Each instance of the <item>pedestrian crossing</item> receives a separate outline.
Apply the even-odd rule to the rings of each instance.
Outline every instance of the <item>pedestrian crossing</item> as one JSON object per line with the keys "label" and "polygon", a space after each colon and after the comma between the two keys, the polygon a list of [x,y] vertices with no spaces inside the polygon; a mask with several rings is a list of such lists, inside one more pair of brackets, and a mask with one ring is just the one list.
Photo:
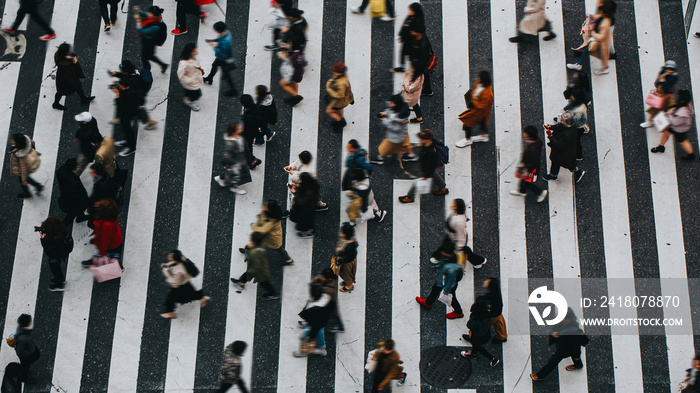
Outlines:
{"label": "pedestrian crossing", "polygon": [[[383,136],[376,113],[384,109],[387,98],[400,90],[402,75],[390,75],[401,50],[396,36],[411,1],[395,0],[397,19],[392,24],[349,12],[355,0],[329,2],[298,0],[308,24],[307,68],[299,90],[305,101],[291,109],[281,101],[287,95],[277,86],[279,60],[261,48],[272,39],[266,24],[267,2],[233,0],[206,6],[207,24],[191,24],[188,35],[169,37],[156,54],[172,66],[163,74],[156,72],[146,107],[159,125],[155,131],[139,130],[136,154],[118,161],[130,173],[119,219],[124,232],[123,279],[99,284],[77,263],[93,254],[84,223],[71,228],[77,243],[68,263],[66,291],[62,293],[47,292],[49,276],[34,229],[48,214],[60,216],[53,173],[68,157],[76,156],[74,115],[88,108],[69,96],[65,114],[51,108],[54,43],[42,44],[29,21],[25,61],[0,66],[0,83],[6,87],[0,101],[0,134],[32,134],[43,160],[35,179],[48,186],[43,196],[16,201],[17,181],[9,172],[7,158],[1,162],[0,263],[0,316],[3,338],[14,332],[19,313],[35,315],[35,336],[43,357],[32,367],[39,383],[27,387],[27,392],[149,392],[216,391],[223,346],[237,339],[249,342],[241,376],[257,392],[370,392],[371,379],[364,370],[365,355],[380,341],[392,336],[409,377],[400,392],[443,392],[420,379],[418,366],[422,350],[437,345],[465,346],[466,318],[446,321],[440,308],[422,312],[413,298],[427,294],[435,278],[427,259],[443,237],[443,220],[454,197],[467,201],[469,244],[489,261],[482,270],[467,270],[456,294],[466,312],[488,276],[501,279],[506,323],[529,320],[528,307],[506,300],[527,297],[535,282],[545,281],[567,296],[592,294],[593,290],[582,278],[634,278],[639,281],[610,281],[609,295],[642,294],[642,280],[651,279],[660,295],[680,295],[683,306],[660,316],[685,320],[681,329],[612,327],[612,336],[593,336],[583,355],[584,371],[560,372],[534,384],[529,378],[552,354],[545,337],[511,333],[506,344],[487,346],[503,363],[492,370],[482,358],[472,360],[473,375],[463,387],[448,392],[673,392],[695,352],[693,311],[699,289],[687,279],[700,277],[700,230],[696,225],[699,194],[695,164],[676,160],[673,142],[662,155],[648,153],[658,142],[659,132],[637,127],[643,119],[644,99],[665,57],[679,63],[679,87],[698,92],[698,43],[685,38],[681,19],[688,4],[679,0],[619,2],[615,43],[619,58],[610,62],[610,74],[592,77],[593,105],[588,114],[592,133],[584,135],[584,180],[574,185],[567,170],[547,185],[550,197],[543,203],[511,196],[521,149],[520,129],[529,124],[538,125],[561,113],[571,46],[579,46],[578,21],[595,10],[595,0],[549,2],[547,13],[558,39],[513,45],[507,41],[523,13],[524,1],[423,1],[428,35],[441,64],[431,77],[435,96],[421,99],[425,122],[451,150],[444,177],[451,193],[446,198],[426,196],[407,206],[396,200],[410,188],[410,178],[392,162],[375,167],[371,182],[379,207],[390,211],[385,221],[357,225],[358,267],[355,291],[338,296],[346,333],[326,334],[328,357],[293,358],[299,342],[298,314],[308,299],[307,279],[328,266],[348,201],[338,186],[350,138],[373,153]],[[203,39],[213,36],[211,24],[224,18],[232,31],[238,64],[234,79],[242,92],[252,94],[257,84],[270,85],[280,112],[274,140],[254,152],[264,163],[251,173],[253,181],[243,186],[247,194],[235,196],[210,180],[218,173],[225,125],[240,118],[239,100],[219,94],[220,81],[204,87],[199,112],[185,111],[176,74],[178,54],[186,42],[197,42],[202,66],[207,71],[215,56]],[[250,225],[266,200],[289,201],[283,167],[305,149],[312,152],[329,212],[317,214],[315,239],[299,239],[291,221],[286,224],[285,247],[296,263],[283,269],[271,259],[272,285],[282,293],[279,301],[258,300],[256,284],[237,291],[228,281],[246,269],[238,248],[247,244]],[[97,97],[88,107],[107,136],[114,113],[107,69],[116,69],[124,57],[140,64],[139,45],[130,16],[124,13],[109,33],[103,32],[96,5],[87,0],[75,4],[62,0],[42,2],[60,39],[73,43],[87,77],[83,85]],[[166,291],[159,265],[177,247],[203,271],[192,283],[213,298],[204,310],[194,304],[180,305],[173,321],[159,318]],[[493,74],[495,103],[488,142],[457,150],[453,144],[463,136],[457,115],[463,110],[463,96],[482,69]],[[341,136],[332,132],[322,98],[332,64],[345,61],[356,102],[344,111],[348,124]],[[571,304],[579,317],[630,318],[656,316],[660,311],[610,308],[604,311],[587,309]],[[17,1],[1,0],[5,26],[17,11]],[[164,2],[166,24],[175,28],[175,3]],[[1,345],[0,364],[17,361],[13,350]],[[507,285],[510,279],[532,279],[528,288]],[[412,124],[408,127],[413,141],[420,127]],[[591,59],[591,71],[600,67],[600,61]],[[690,32],[700,30],[700,22],[694,20]],[[693,147],[697,150],[697,132],[692,130]],[[658,278],[679,279],[670,284]],[[7,143],[0,150],[7,157]]]}

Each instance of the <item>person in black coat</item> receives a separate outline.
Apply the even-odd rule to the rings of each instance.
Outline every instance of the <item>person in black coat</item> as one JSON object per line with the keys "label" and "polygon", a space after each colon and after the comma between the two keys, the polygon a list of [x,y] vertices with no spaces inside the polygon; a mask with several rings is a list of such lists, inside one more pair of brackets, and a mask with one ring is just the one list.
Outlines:
{"label": "person in black coat", "polygon": [[253,153],[253,146],[256,138],[264,136],[263,132],[264,122],[263,118],[251,95],[244,94],[239,98],[244,111],[242,117],[243,129],[243,133],[246,143],[246,152],[249,169],[254,169],[262,163],[262,161],[256,158]]}
{"label": "person in black coat", "polygon": [[[421,170],[422,179],[432,178],[433,195],[447,195],[449,191],[443,179],[437,171],[438,161],[438,156],[437,149],[434,144],[434,140],[433,131],[429,129],[423,129],[418,135],[421,141],[422,147],[419,153],[419,162]],[[398,198],[401,203],[410,203],[414,201],[415,193],[415,182],[406,195]]]}
{"label": "person in black coat", "polygon": [[485,356],[490,360],[490,366],[494,367],[500,363],[500,360],[495,357],[482,346],[489,341],[491,335],[489,322],[488,305],[482,301],[478,301],[472,305],[470,311],[471,313],[467,325],[470,332],[469,336],[463,335],[463,338],[468,339],[472,344],[472,349],[468,351],[460,351],[461,356],[467,358],[477,358],[476,352],[480,353]]}
{"label": "person in black coat", "polygon": [[88,206],[88,194],[83,184],[78,175],[74,173],[77,165],[75,157],[67,160],[56,172],[56,178],[58,182],[60,195],[58,201],[59,208],[67,215],[62,222],[66,225],[70,225],[77,216],[77,222],[82,222],[87,220],[88,216],[84,214],[85,210]]}
{"label": "person in black coat", "polygon": [[537,381],[544,378],[556,368],[560,361],[567,357],[571,357],[573,364],[566,366],[567,371],[572,371],[583,368],[583,364],[581,360],[581,346],[587,345],[588,339],[579,327],[576,316],[571,308],[568,308],[566,316],[562,322],[556,328],[557,330],[552,332],[549,339],[549,345],[555,345],[555,351],[546,364],[536,373],[530,375],[533,380]]}
{"label": "person in black coat", "polygon": [[10,28],[6,27],[2,28],[2,30],[13,35],[17,33],[17,30],[27,14],[29,14],[31,19],[47,32],[47,33],[39,38],[45,41],[56,38],[55,32],[38,12],[38,7],[42,0],[20,0],[20,6],[17,12],[17,15],[15,20]]}
{"label": "person in black coat", "polygon": [[35,380],[30,375],[30,365],[40,358],[40,352],[36,345],[32,335],[32,317],[27,314],[23,314],[17,319],[18,327],[14,337],[15,341],[15,352],[20,360],[21,368],[19,376],[19,380],[27,384],[34,384]]}
{"label": "person in black coat", "polygon": [[89,97],[85,95],[83,88],[79,80],[85,77],[77,57],[71,50],[70,44],[66,43],[62,43],[55,52],[54,59],[57,68],[56,75],[56,89],[55,98],[52,107],[59,110],[65,110],[66,106],[60,104],[60,101],[63,96],[69,96],[76,92],[81,98],[81,103],[86,104],[93,100],[94,96]]}
{"label": "person in black coat", "polygon": [[569,112],[566,112],[560,116],[560,123],[553,125],[544,125],[549,139],[548,145],[551,147],[550,157],[551,165],[549,174],[545,174],[541,177],[548,181],[557,180],[560,168],[563,167],[570,170],[573,174],[575,182],[579,182],[586,172],[578,168],[576,163],[577,145],[577,129],[573,127],[574,123],[573,115]]}
{"label": "person in black coat", "polygon": [[421,96],[431,96],[434,94],[431,87],[430,74],[427,67],[430,56],[433,52],[427,36],[425,33],[426,29],[425,24],[417,23],[409,29],[413,39],[409,47],[408,53],[411,64],[414,69],[424,70],[424,81]]}
{"label": "person in black coat", "polygon": [[393,68],[393,72],[405,72],[405,58],[410,55],[410,49],[414,40],[413,35],[409,32],[418,25],[424,25],[425,23],[423,10],[421,4],[416,2],[409,5],[408,10],[408,14],[403,23],[398,34],[399,38],[402,43],[399,60],[399,66]]}
{"label": "person in black coat", "polygon": [[283,40],[288,48],[291,48],[290,52],[295,51],[300,51],[303,55],[307,41],[306,33],[308,29],[308,23],[302,15],[305,12],[296,8],[293,8],[285,12],[290,22],[290,26],[286,27],[282,30],[283,34]]}
{"label": "person in black coat", "polygon": [[102,165],[98,163],[95,163],[90,166],[90,174],[93,179],[93,189],[88,202],[88,211],[90,214],[90,218],[89,223],[92,223],[92,217],[94,205],[95,202],[105,199],[110,199],[118,201],[119,185],[115,178],[110,177]]}
{"label": "person in black coat", "polygon": [[510,190],[511,195],[526,197],[528,189],[538,196],[537,202],[542,202],[547,198],[548,190],[542,190],[534,184],[537,179],[542,151],[543,143],[539,138],[537,128],[533,126],[526,126],[523,132],[523,149],[520,163],[516,171],[516,176],[519,180],[519,186],[518,190]]}
{"label": "person in black coat", "polygon": [[124,149],[118,153],[121,156],[127,156],[134,153],[136,148],[136,130],[138,126],[137,120],[141,112],[140,108],[145,102],[146,87],[143,78],[137,74],[135,65],[127,59],[123,59],[120,65],[121,73],[111,73],[109,75],[118,76],[119,80],[114,86],[113,90],[116,94],[116,101],[117,113],[124,136],[125,144],[120,141],[116,142],[117,145],[125,145]]}
{"label": "person in black coat", "polygon": [[73,242],[66,230],[65,224],[55,217],[49,216],[41,225],[42,230],[40,231],[41,243],[43,250],[48,258],[49,266],[53,276],[49,288],[50,291],[63,291],[66,279],[63,270],[62,264],[67,261],[69,255],[73,247]]}
{"label": "person in black coat", "polygon": [[75,120],[79,123],[79,127],[75,135],[74,142],[78,141],[80,154],[77,160],[77,165],[75,172],[79,177],[90,162],[91,163],[94,159],[97,147],[94,143],[102,140],[102,136],[99,130],[96,119],[88,112],[83,112],[75,116]]}
{"label": "person in black coat", "polygon": [[0,393],[21,393],[22,389],[21,380],[20,382],[19,377],[21,370],[21,365],[15,362],[11,362],[5,367],[5,371],[0,389]]}
{"label": "person in black coat", "polygon": [[312,177],[309,173],[303,172],[300,176],[301,182],[294,192],[293,204],[290,213],[290,219],[296,223],[296,228],[300,237],[305,238],[313,238],[315,225],[315,216],[316,206],[319,200],[319,184],[317,180]]}

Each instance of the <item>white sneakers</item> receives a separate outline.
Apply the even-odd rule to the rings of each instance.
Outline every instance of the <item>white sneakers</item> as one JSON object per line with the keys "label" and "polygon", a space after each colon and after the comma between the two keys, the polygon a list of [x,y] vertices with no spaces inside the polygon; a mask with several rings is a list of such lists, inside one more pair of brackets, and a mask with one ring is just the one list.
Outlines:
{"label": "white sneakers", "polygon": [[577,70],[582,70],[582,65],[575,63],[571,63],[567,64],[567,66],[568,69]]}
{"label": "white sneakers", "polygon": [[200,109],[200,108],[197,104],[197,103],[191,101],[187,98],[184,98],[183,100],[184,104],[194,111],[199,111]]}
{"label": "white sneakers", "polygon": [[221,187],[227,187],[227,185],[225,181],[220,177],[222,176],[215,176],[214,179]]}
{"label": "white sneakers", "polygon": [[386,15],[382,17],[379,19],[382,21],[392,21],[396,18],[394,18],[390,16]]}
{"label": "white sneakers", "polygon": [[439,262],[439,260],[435,259],[437,258],[431,257],[430,260],[431,263],[437,265]]}
{"label": "white sneakers", "polygon": [[472,142],[476,143],[483,142],[488,142],[489,140],[489,139],[488,135],[478,135],[471,138]]}
{"label": "white sneakers", "polygon": [[522,193],[517,190],[510,190],[510,194],[515,196],[519,196],[523,197],[527,195],[527,193]]}
{"label": "white sneakers", "polygon": [[649,121],[645,121],[647,122],[640,123],[640,127],[645,128],[649,128],[653,126],[654,125],[653,122]]}
{"label": "white sneakers", "polygon": [[489,135],[478,135],[476,136],[469,138],[471,139],[463,138],[461,139],[455,143],[456,147],[461,148],[463,148],[471,145],[472,143],[487,142],[490,140],[488,136]]}
{"label": "white sneakers", "polygon": [[463,148],[471,145],[472,144],[472,140],[470,139],[463,138],[461,139],[455,143],[456,147],[461,148]]}
{"label": "white sneakers", "polygon": [[548,192],[547,190],[543,190],[538,196],[537,201],[539,203],[543,202],[546,198],[548,194]]}

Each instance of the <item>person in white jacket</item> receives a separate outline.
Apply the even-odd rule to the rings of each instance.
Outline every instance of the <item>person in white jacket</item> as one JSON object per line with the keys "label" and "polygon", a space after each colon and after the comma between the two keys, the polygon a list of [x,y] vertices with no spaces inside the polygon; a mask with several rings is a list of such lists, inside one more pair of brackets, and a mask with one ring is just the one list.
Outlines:
{"label": "person in white jacket", "polygon": [[204,83],[203,75],[205,71],[201,68],[198,56],[198,51],[195,43],[187,43],[181,53],[177,71],[178,77],[184,89],[184,104],[194,111],[198,111],[199,107],[196,102],[202,95],[201,87]]}
{"label": "person in white jacket", "polygon": [[271,0],[268,12],[268,21],[267,26],[273,33],[273,41],[271,45],[266,45],[264,50],[271,51],[275,51],[281,49],[282,39],[281,30],[289,26],[289,21],[281,6],[277,0]]}
{"label": "person in white jacket", "polygon": [[527,4],[524,10],[525,16],[521,21],[518,28],[518,35],[510,38],[509,41],[514,43],[522,41],[525,35],[536,36],[542,31],[550,33],[544,37],[545,42],[556,38],[556,34],[552,31],[550,21],[546,18],[545,11],[545,6],[546,0],[528,0]]}

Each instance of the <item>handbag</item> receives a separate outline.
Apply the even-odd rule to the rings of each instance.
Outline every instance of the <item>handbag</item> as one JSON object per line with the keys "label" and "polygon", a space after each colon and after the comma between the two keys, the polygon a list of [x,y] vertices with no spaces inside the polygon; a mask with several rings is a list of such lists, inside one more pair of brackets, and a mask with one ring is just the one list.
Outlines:
{"label": "handbag", "polygon": [[92,260],[93,264],[89,267],[94,276],[97,282],[101,282],[108,281],[113,279],[120,278],[122,273],[119,263],[118,259],[114,258],[110,258],[106,256],[94,256]]}
{"label": "handbag", "polygon": [[382,17],[385,15],[386,11],[386,7],[385,0],[370,0],[370,17]]}
{"label": "handbag", "polygon": [[659,132],[663,132],[667,130],[671,123],[669,118],[666,112],[662,111],[660,112],[652,118],[654,125]]}
{"label": "handbag", "polygon": [[337,261],[337,256],[333,254],[330,267],[333,272],[336,276],[339,274],[340,269],[340,265]]}
{"label": "handbag", "polygon": [[526,167],[522,166],[520,166],[516,169],[515,176],[516,178],[527,182],[534,182],[537,180],[536,169],[531,170],[530,172]]}
{"label": "handbag", "polygon": [[377,366],[377,361],[373,359],[376,352],[377,352],[377,348],[368,353],[365,368],[369,373],[373,373],[375,370]]}
{"label": "handbag", "polygon": [[316,342],[317,341],[306,338],[301,341],[300,352],[303,354],[308,354],[313,353],[316,345]]}
{"label": "handbag", "polygon": [[663,107],[664,103],[664,97],[662,97],[655,91],[657,90],[652,90],[647,96],[645,100],[645,103],[650,106],[655,108],[660,109]]}
{"label": "handbag", "polygon": [[441,291],[438,300],[446,305],[446,306],[451,307],[453,296],[451,293],[445,294],[445,292],[443,291]]}
{"label": "handbag", "polygon": [[420,178],[416,180],[415,186],[416,192],[418,195],[429,194],[431,191],[432,182],[432,178],[429,178],[423,179]]}
{"label": "handbag", "polygon": [[41,161],[40,157],[41,155],[42,154],[35,150],[33,147],[29,154],[27,154],[26,158],[27,168],[28,166],[29,173],[35,173],[38,169],[40,165]]}

